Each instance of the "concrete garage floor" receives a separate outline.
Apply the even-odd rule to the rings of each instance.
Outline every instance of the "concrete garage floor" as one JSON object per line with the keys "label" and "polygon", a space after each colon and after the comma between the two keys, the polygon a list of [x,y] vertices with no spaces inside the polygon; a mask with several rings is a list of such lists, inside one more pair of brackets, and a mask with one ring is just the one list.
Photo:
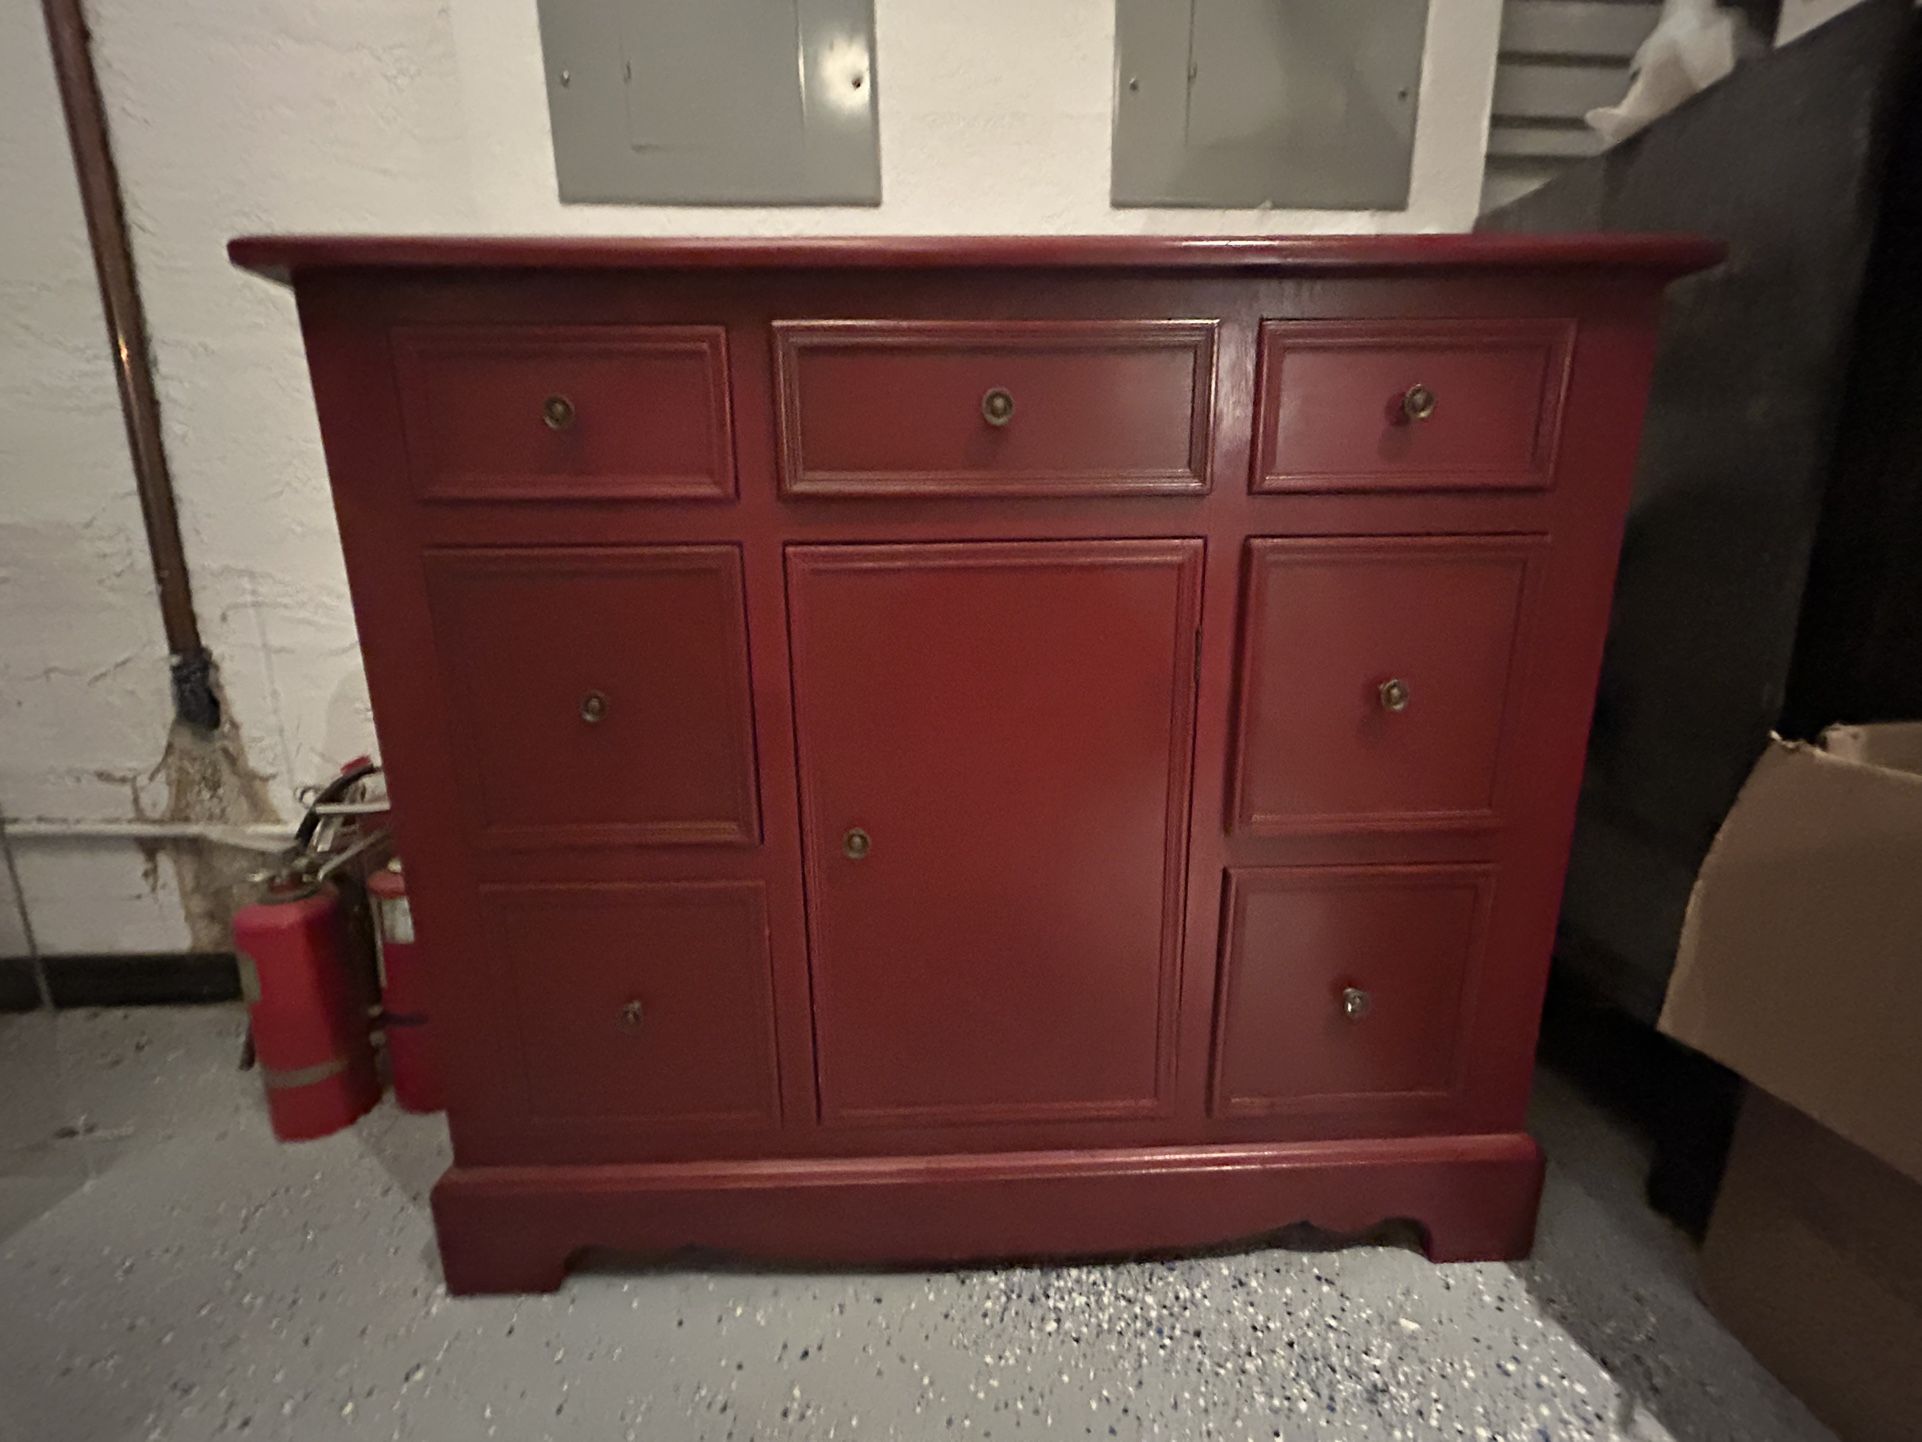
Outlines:
{"label": "concrete garage floor", "polygon": [[55,1028],[70,1112],[86,1118],[82,1136],[0,1159],[1,1435],[8,1442],[183,1442],[187,1439],[629,1439],[1139,1437],[1178,1439],[1676,1439],[1825,1439],[1830,1437],[1694,1300],[1688,1245],[1640,1203],[1638,1144],[1552,1075],[1539,1083],[1535,1122],[1553,1160],[1537,1256],[1527,1264],[1436,1267],[1401,1249],[1273,1250],[1173,1262],[881,1274],[606,1269],[575,1275],[557,1296],[453,1301],[440,1289],[424,1195],[448,1156],[441,1123],[383,1108],[347,1135],[291,1148],[271,1143],[252,1077],[235,1071],[243,1017],[231,1007],[70,1013],[0,1021],[0,1107],[32,1093],[18,1059],[45,1060],[33,1039]]}

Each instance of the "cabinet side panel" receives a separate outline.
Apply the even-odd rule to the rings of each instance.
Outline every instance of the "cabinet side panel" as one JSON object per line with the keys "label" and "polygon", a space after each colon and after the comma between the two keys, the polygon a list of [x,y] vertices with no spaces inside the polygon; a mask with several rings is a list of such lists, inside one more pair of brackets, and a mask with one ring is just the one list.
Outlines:
{"label": "cabinet side panel", "polygon": [[1497,850],[1501,876],[1490,931],[1485,978],[1468,1030],[1471,1061],[1463,1092],[1472,1122],[1494,1129],[1521,1126],[1529,1090],[1542,998],[1555,937],[1588,733],[1598,705],[1596,687],[1654,348],[1658,294],[1649,288],[1622,288],[1612,304],[1583,308],[1576,336],[1560,447],[1553,483],[1556,498],[1528,642],[1518,660],[1519,700],[1504,749],[1505,773],[1512,778]]}
{"label": "cabinet side panel", "polygon": [[433,663],[435,644],[389,332],[391,317],[378,290],[350,276],[327,274],[303,279],[298,288],[299,309],[382,762],[392,803],[397,850],[407,862],[409,899],[428,971],[428,996],[444,1070],[449,1119],[456,1150],[501,1104],[502,1077],[491,1064],[487,1019],[493,989],[481,964],[486,952],[471,902],[476,881],[464,843],[461,787],[448,743],[448,722]]}

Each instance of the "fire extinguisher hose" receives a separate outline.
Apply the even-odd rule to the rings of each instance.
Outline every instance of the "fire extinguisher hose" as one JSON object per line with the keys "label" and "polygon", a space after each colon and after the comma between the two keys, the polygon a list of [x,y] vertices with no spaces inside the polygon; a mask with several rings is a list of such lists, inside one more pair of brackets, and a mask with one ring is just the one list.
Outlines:
{"label": "fire extinguisher hose", "polygon": [[378,763],[368,761],[344,771],[330,781],[315,794],[305,815],[296,830],[294,844],[295,851],[305,851],[312,841],[321,819],[320,806],[341,800],[354,785],[380,772],[382,768]]}

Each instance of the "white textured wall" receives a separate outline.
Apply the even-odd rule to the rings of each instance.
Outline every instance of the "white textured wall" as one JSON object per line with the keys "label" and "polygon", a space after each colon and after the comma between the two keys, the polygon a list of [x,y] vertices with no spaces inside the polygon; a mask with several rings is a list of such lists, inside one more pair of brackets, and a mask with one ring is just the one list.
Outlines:
{"label": "white textured wall", "polygon": [[[169,707],[164,648],[89,253],[37,4],[0,4],[0,252],[0,804],[9,816],[126,817],[133,807],[133,789],[158,755]],[[103,867],[82,851],[27,848],[20,857],[25,888],[60,940],[80,949],[167,945],[185,933],[165,876],[148,886],[139,853],[124,847]],[[25,944],[10,888],[0,883],[0,953],[19,954]]]}
{"label": "white textured wall", "polygon": [[[202,623],[250,756],[290,815],[294,787],[371,742],[357,653],[292,306],[284,292],[228,268],[221,250],[229,235],[256,230],[733,233],[1443,230],[1466,228],[1476,211],[1501,0],[1432,0],[1410,207],[1400,213],[1110,210],[1107,201],[1112,0],[876,0],[884,198],[880,208],[758,209],[561,207],[554,194],[534,0],[166,0],[89,0],[156,353],[163,412]],[[36,5],[0,5],[0,234],[0,482],[9,500],[0,528],[0,806],[12,817],[124,817],[160,753],[169,720],[165,661],[90,269]],[[185,940],[167,869],[118,844],[21,843],[25,886],[42,945],[52,951],[173,948]]]}

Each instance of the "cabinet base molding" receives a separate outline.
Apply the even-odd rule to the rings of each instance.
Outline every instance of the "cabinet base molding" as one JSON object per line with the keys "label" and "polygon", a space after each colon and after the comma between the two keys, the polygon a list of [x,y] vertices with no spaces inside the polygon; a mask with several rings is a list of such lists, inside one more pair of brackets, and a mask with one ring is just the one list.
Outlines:
{"label": "cabinet base molding", "polygon": [[1130,1255],[1253,1243],[1300,1223],[1350,1237],[1389,1221],[1413,1222],[1431,1261],[1513,1260],[1530,1250],[1543,1173],[1542,1151],[1523,1133],[1233,1146],[1201,1146],[948,1155],[623,1164],[453,1167],[433,1189],[433,1206],[447,1288],[453,1294],[554,1291],[572,1261],[591,1248],[638,1258],[705,1255],[788,1263],[901,1264]]}

